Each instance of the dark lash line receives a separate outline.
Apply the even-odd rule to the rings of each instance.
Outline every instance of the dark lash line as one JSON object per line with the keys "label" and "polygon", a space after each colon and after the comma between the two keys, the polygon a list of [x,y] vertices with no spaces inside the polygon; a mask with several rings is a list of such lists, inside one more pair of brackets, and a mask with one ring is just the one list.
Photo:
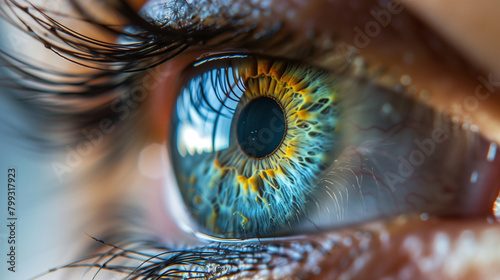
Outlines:
{"label": "dark lash line", "polygon": [[[73,134],[75,135],[69,144],[78,142],[81,137],[78,129],[96,123],[107,116],[117,122],[120,116],[109,107],[115,102],[121,104],[130,98],[128,90],[138,83],[145,71],[154,68],[195,45],[216,46],[207,42],[225,34],[230,34],[222,41],[249,39],[256,28],[256,26],[244,28],[238,24],[238,17],[223,26],[205,25],[198,20],[189,26],[177,29],[146,20],[136,13],[125,1],[117,0],[113,2],[115,11],[119,12],[133,29],[118,30],[103,23],[85,11],[78,0],[71,0],[72,7],[85,19],[77,18],[79,14],[69,17],[89,23],[103,32],[107,31],[131,39],[133,43],[111,43],[97,40],[79,33],[61,24],[50,16],[50,12],[33,6],[31,10],[14,0],[5,0],[0,6],[0,16],[17,29],[31,36],[31,39],[50,49],[62,58],[96,71],[83,73],[69,73],[56,69],[52,66],[25,59],[20,55],[10,54],[0,48],[0,59],[3,71],[0,78],[0,84],[11,90],[10,96],[20,100],[19,104],[38,117],[45,117],[50,124],[61,118],[71,118],[76,125]],[[97,98],[103,96],[111,96],[112,100],[105,104],[78,111],[70,107],[61,106],[65,100]],[[50,146],[53,139],[45,139],[45,146]],[[58,97],[49,102],[40,97]],[[108,108],[103,111],[103,106]]]}
{"label": "dark lash line", "polygon": [[[135,17],[130,16],[132,10],[125,2],[121,1],[120,11],[128,14],[128,25],[138,27],[140,31],[133,33],[125,31],[113,31],[118,35],[137,40],[134,44],[119,44],[100,41],[84,35],[62,25],[50,17],[46,12],[39,8],[34,8],[41,16],[36,15],[13,0],[8,0],[5,5],[10,9],[16,8],[34,21],[38,26],[30,26],[25,19],[17,17],[20,23],[8,18],[9,22],[43,44],[59,56],[76,64],[100,71],[96,74],[76,75],[86,79],[107,76],[112,77],[116,75],[133,72],[140,72],[157,66],[179,54],[191,46],[231,30],[227,27],[214,30],[207,29],[199,30],[194,30],[190,27],[175,30],[167,27],[159,27],[152,23],[146,21],[136,14]],[[7,67],[20,70],[21,66],[17,63],[33,68],[38,69],[37,64],[28,62],[18,57],[14,58],[17,62],[11,61],[12,57],[7,55],[3,52],[0,57],[5,62]],[[91,18],[88,22],[102,30],[111,30],[108,26]],[[79,95],[86,96],[93,95],[94,88],[83,89]],[[65,77],[67,73],[51,70],[52,74],[61,77]],[[50,80],[37,80],[41,85],[52,84]],[[71,1],[77,10],[82,10],[78,1]],[[7,17],[6,7],[2,6],[2,17]],[[21,79],[26,78],[32,80],[26,73],[21,73]],[[68,82],[68,84],[82,87],[81,83]],[[116,84],[108,80],[109,85],[102,87],[109,87]],[[19,82],[18,84],[22,89],[25,82]],[[35,27],[41,28],[43,31],[37,31]],[[39,32],[48,32],[45,36]],[[84,16],[90,16],[86,12]],[[76,94],[73,90],[70,94]]]}
{"label": "dark lash line", "polygon": [[[0,78],[0,84],[14,91],[12,95],[25,101],[20,103],[31,111],[46,116],[71,118],[81,123],[90,124],[110,115],[112,119],[118,119],[109,107],[107,112],[97,108],[91,108],[84,112],[59,106],[64,100],[78,98],[85,99],[111,95],[113,100],[100,106],[110,106],[115,102],[127,101],[127,90],[137,84],[145,71],[156,67],[194,46],[214,47],[231,41],[243,45],[259,44],[273,48],[278,47],[275,41],[283,44],[282,38],[290,38],[290,30],[283,37],[282,24],[276,24],[269,30],[261,30],[257,24],[246,26],[241,20],[247,15],[241,14],[229,19],[224,25],[206,25],[198,19],[186,27],[176,28],[163,24],[156,23],[141,17],[124,0],[116,0],[109,4],[113,9],[121,14],[130,28],[121,31],[104,24],[84,10],[78,0],[71,0],[71,6],[85,18],[70,17],[90,24],[97,28],[129,39],[134,42],[124,44],[104,42],[81,34],[61,24],[50,16],[50,12],[33,6],[33,11],[13,0],[5,0],[0,7],[0,15],[16,28],[29,35],[62,58],[98,72],[76,73],[67,73],[37,62],[28,61],[17,55],[11,55],[0,49],[0,59],[6,72]],[[23,17],[11,18],[6,9],[25,15],[34,22],[32,27]],[[43,96],[55,96],[54,101],[40,101]],[[273,36],[273,40],[264,40]]]}
{"label": "dark lash line", "polygon": [[[277,34],[281,34],[281,24],[267,31],[257,40],[252,37],[258,29],[257,25],[244,27],[230,24],[220,27],[210,26],[200,29],[194,25],[177,30],[164,26],[160,27],[141,18],[122,0],[116,10],[122,12],[130,21],[130,25],[136,26],[140,31],[136,33],[115,30],[91,17],[83,20],[109,32],[137,39],[137,43],[125,46],[96,40],[71,30],[49,16],[47,11],[35,10],[42,15],[36,15],[20,5],[14,0],[6,0],[0,8],[1,16],[18,28],[31,35],[34,40],[43,44],[65,59],[98,71],[97,73],[88,73],[72,74],[48,68],[36,62],[29,62],[19,56],[11,55],[0,49],[0,59],[4,64],[4,68],[15,74],[17,78],[0,81],[12,89],[20,91],[28,91],[34,95],[21,98],[32,98],[39,94],[47,94],[57,96],[76,96],[86,98],[104,95],[115,89],[127,87],[136,82],[141,72],[159,65],[194,45],[204,44],[224,34],[229,34],[224,40],[218,41],[217,45],[233,41],[243,42],[248,41],[256,45]],[[215,243],[205,246],[182,250],[171,250],[149,241],[141,243],[142,248],[122,249],[93,238],[100,245],[113,247],[109,251],[89,256],[72,263],[52,269],[35,279],[65,268],[85,267],[89,269],[96,267],[103,270],[131,273],[129,279],[146,279],[163,276],[178,277],[182,272],[195,273],[202,276],[195,278],[214,277],[220,272],[212,272],[178,269],[174,266],[188,264],[199,268],[212,263],[216,265],[231,265],[233,260],[238,261],[243,253],[247,260],[263,260],[272,258],[257,258],[258,253],[266,254],[263,245],[248,245],[244,247]],[[46,39],[21,19],[25,27],[7,16],[4,4],[10,8],[16,7],[22,12],[34,20],[42,30],[49,31]],[[111,266],[110,262],[115,259],[131,259],[138,260],[139,256],[145,256],[139,249],[153,249],[162,251],[140,266],[127,267],[123,266]],[[95,114],[98,108],[74,116],[82,123],[87,124],[109,113]],[[265,45],[274,48],[285,42],[292,36],[288,33]],[[40,73],[49,73],[55,78],[66,78],[63,83],[50,78],[42,77]],[[269,252],[266,256],[279,255],[287,259],[295,258],[278,252]],[[247,273],[258,270],[257,263],[251,263]],[[71,91],[60,89],[59,86],[74,86]],[[45,113],[49,112],[37,106],[31,106]],[[77,8],[79,4],[76,0],[71,0]],[[103,79],[98,83],[91,83],[96,79]],[[229,273],[239,273],[238,269]],[[96,66],[93,59],[98,59]],[[161,258],[166,255],[173,257]],[[101,259],[104,263],[98,264]]]}
{"label": "dark lash line", "polygon": [[[82,277],[90,273],[92,269],[96,269],[91,279],[96,278],[101,272],[106,271],[114,272],[126,275],[124,279],[162,279],[166,277],[185,279],[186,273],[190,275],[189,279],[217,279],[218,277],[255,276],[264,265],[267,269],[279,269],[283,265],[291,261],[301,263],[306,263],[312,250],[319,250],[323,254],[327,254],[320,244],[308,241],[301,247],[289,242],[271,245],[261,244],[252,244],[240,245],[217,243],[213,243],[197,247],[182,249],[173,249],[161,246],[154,242],[137,240],[118,245],[111,244],[97,238],[89,236],[92,240],[109,249],[101,253],[92,254],[80,259],[62,266],[54,268],[44,273],[34,277],[31,279],[40,279],[53,273],[67,269],[85,268]],[[158,253],[147,253],[141,250],[154,250]],[[132,261],[136,264],[125,264],[126,261]]]}
{"label": "dark lash line", "polygon": [[[61,24],[50,16],[49,12],[32,5],[32,7],[39,15],[22,6],[14,0],[6,0],[5,4],[0,8],[1,16],[13,25],[44,45],[59,56],[76,64],[99,71],[99,73],[83,75],[82,78],[91,79],[129,73],[135,73],[154,68],[191,47],[196,45],[215,46],[232,42],[237,42],[243,45],[256,45],[264,43],[270,48],[277,48],[292,38],[291,31],[279,36],[284,28],[279,22],[263,32],[256,23],[247,27],[240,21],[246,14],[235,16],[222,26],[212,25],[206,25],[200,20],[195,20],[189,25],[185,27],[174,28],[165,24],[158,25],[143,18],[139,15],[123,0],[116,0],[119,4],[113,8],[128,22],[124,26],[133,26],[133,28],[117,30],[101,22],[83,9],[77,0],[71,0],[72,6],[84,18],[79,20],[89,23],[97,28],[134,41],[126,44],[112,43],[98,40],[75,31]],[[26,20],[18,16],[18,22],[9,17],[5,10],[5,5],[12,10],[16,8],[35,22],[38,26],[30,26]],[[15,68],[20,66],[12,62],[2,53],[0,58],[6,62],[7,66]],[[17,63],[34,68],[38,68],[36,64],[28,62],[16,57]],[[79,95],[84,96],[90,96],[93,89],[84,88]],[[56,76],[65,77],[66,73],[59,71],[48,69]],[[68,84],[82,87],[82,83],[74,83],[68,82]],[[42,85],[51,81],[39,80]],[[211,43],[217,38],[224,39]],[[113,81],[104,81],[113,85]],[[267,39],[273,37],[270,43]],[[25,74],[21,78],[28,78]]]}

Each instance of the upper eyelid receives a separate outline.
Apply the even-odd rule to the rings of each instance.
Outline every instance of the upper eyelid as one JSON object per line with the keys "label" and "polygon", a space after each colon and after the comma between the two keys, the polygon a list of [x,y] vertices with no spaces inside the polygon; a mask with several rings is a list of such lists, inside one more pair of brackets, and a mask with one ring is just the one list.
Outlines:
{"label": "upper eyelid", "polygon": [[[325,68],[331,69],[331,65],[326,65],[319,59],[327,55],[335,53],[335,44],[323,49],[317,47],[326,42],[332,43],[331,39],[319,36],[314,40],[308,39],[308,34],[295,30],[290,30],[288,24],[278,20],[276,26],[264,22],[257,26],[253,26],[252,21],[248,20],[227,20],[226,25],[222,25],[215,29],[208,28],[203,28],[203,23],[198,21],[198,25],[191,26],[193,30],[198,31],[186,37],[176,37],[189,42],[185,47],[199,48],[199,50],[208,49],[211,51],[219,49],[235,48],[236,49],[245,49],[249,52],[264,53],[274,57],[290,59],[307,60],[311,64]],[[165,48],[164,42],[168,41],[168,34],[179,34],[176,30],[168,26],[164,26],[160,34],[143,35],[147,38],[151,38],[154,40],[149,44],[143,46],[151,48],[148,56],[144,57],[143,63],[132,65],[137,70],[146,69],[170,59],[172,53],[160,50]],[[124,62],[133,58],[134,53],[140,54],[142,49],[140,46],[139,48],[123,49],[117,51],[117,54],[131,51],[126,56],[122,57],[118,55],[115,59],[116,64],[124,66],[114,71],[129,70]],[[301,46],[313,47],[308,51],[304,50]],[[268,40],[269,34],[274,34],[272,40]],[[207,41],[205,45],[196,43],[196,42]],[[242,28],[246,31],[241,33],[238,28]],[[232,37],[227,34],[237,34],[238,36]],[[282,50],[285,45],[288,47],[287,51]],[[185,49],[181,49],[177,55],[181,52],[185,52]],[[290,45],[293,41],[292,48],[290,52]],[[159,60],[154,60],[160,56]],[[370,76],[371,72],[366,74]],[[394,84],[387,86],[392,87]],[[264,42],[267,44],[259,44]],[[297,45],[298,48],[293,49]],[[203,36],[203,38],[196,36]],[[306,42],[309,44],[302,44]]]}
{"label": "upper eyelid", "polygon": [[[449,115],[461,123],[471,123],[470,127],[477,129],[488,139],[495,142],[500,142],[500,133],[494,128],[500,120],[493,106],[484,102],[484,110],[463,113],[454,111],[452,104],[462,104],[470,98],[474,97],[474,88],[480,84],[479,75],[470,73],[481,73],[451,45],[409,13],[399,14],[396,22],[396,27],[390,26],[381,29],[381,33],[373,38],[368,47],[360,49],[356,48],[359,52],[352,56],[347,58],[347,62],[351,62],[356,67],[352,71],[357,73],[381,86],[408,94],[436,110]],[[334,71],[335,65],[324,59],[332,54],[343,54],[335,48],[342,44],[355,47],[347,43],[354,37],[321,36],[321,32],[317,33],[316,40],[302,40],[307,37],[307,31],[294,37],[296,42],[313,43],[317,46],[330,45],[330,49],[313,48],[323,52],[316,55],[304,56],[309,64]],[[250,53],[254,52],[280,58],[301,60],[299,56],[278,50],[260,49],[243,44],[238,47]],[[397,31],[401,22],[411,39],[402,37]],[[492,95],[488,100],[498,105],[498,98]],[[407,53],[414,54],[411,62],[406,62]],[[487,80],[489,76],[486,72],[482,77]],[[364,27],[367,22],[360,22],[359,26]],[[287,21],[282,25],[287,28]]]}
{"label": "upper eyelid", "polygon": [[[157,23],[144,21],[144,22],[130,21],[131,25],[141,26],[140,29],[129,28],[122,31],[124,36],[129,39],[122,40],[117,43],[111,43],[95,39],[88,34],[80,34],[74,31],[72,26],[58,25],[56,16],[54,16],[55,23],[48,16],[52,16],[51,12],[40,9],[40,13],[36,14],[34,8],[28,9],[23,9],[15,4],[8,2],[0,7],[4,9],[13,9],[24,16],[13,22],[18,24],[27,34],[31,33],[35,40],[40,41],[40,46],[43,44],[55,51],[61,56],[84,66],[88,60],[88,67],[103,71],[120,72],[129,72],[145,70],[151,68],[168,60],[172,57],[184,52],[188,48],[201,42],[205,46],[209,45],[216,46],[230,41],[239,40],[252,34],[258,37],[276,35],[277,29],[270,30],[266,29],[259,30],[260,34],[254,34],[257,28],[242,25],[240,20],[225,19],[227,24],[216,26],[206,26],[203,20],[187,27],[164,25]],[[92,24],[103,31],[108,27],[96,20]],[[30,17],[34,17],[39,22],[32,22]],[[129,68],[130,62],[134,62],[133,68]],[[44,33],[53,28],[54,32]],[[58,34],[64,34],[64,39]],[[226,37],[221,42],[220,37]],[[144,61],[140,64],[136,61]],[[25,23],[29,27],[24,27]],[[160,59],[155,61],[155,57]]]}
{"label": "upper eyelid", "polygon": [[[276,26],[262,23],[265,26],[247,28],[255,23],[253,18],[247,15],[238,17],[236,13],[233,19],[229,18],[224,19],[225,25],[218,26],[218,28],[206,27],[202,21],[193,23],[195,24],[190,29],[198,31],[191,35],[178,37],[178,41],[189,41],[192,47],[193,42],[208,41],[217,41],[220,36],[225,36],[232,30],[233,34],[238,34],[238,36],[226,38],[221,42],[215,44],[216,47],[224,47],[230,43],[241,48],[246,48],[251,51],[271,53],[273,57],[276,53],[271,50],[260,46],[265,40],[267,46],[279,47],[285,44],[289,46],[294,41],[294,45],[298,46],[311,45],[311,41],[309,37],[308,44],[303,44],[305,40],[304,34],[297,35],[283,26],[283,22],[274,22],[278,24],[279,28],[274,28]],[[142,35],[153,40],[153,42],[144,46],[150,48],[160,48],[159,45],[164,48],[164,44],[170,40],[169,37],[176,33],[176,27],[169,27],[168,25],[160,27],[162,32],[158,34]],[[292,55],[283,55],[288,59],[295,59],[310,60],[315,56],[320,56],[325,53],[331,53],[330,49],[322,49],[315,48],[308,52],[298,48],[295,52],[288,50],[287,53],[295,53]],[[118,51],[116,58],[109,57],[119,65],[131,59],[135,60],[139,57],[134,57],[133,53],[141,53],[143,48],[125,48]],[[158,53],[159,56],[167,57],[155,62],[153,61],[156,56],[153,51],[146,56],[146,62],[142,67],[146,69],[167,60],[171,54],[167,51]],[[187,18],[178,18],[179,22],[188,21]],[[131,70],[124,66],[118,71]],[[279,42],[280,37],[290,39]],[[118,54],[129,52],[125,57]],[[71,56],[71,49],[65,52]],[[275,35],[272,40],[269,40],[270,35]],[[299,40],[292,40],[292,37],[297,37]],[[298,57],[296,53],[305,54]],[[257,44],[261,48],[254,48]],[[312,41],[320,41],[317,38]],[[242,29],[247,31],[241,33]],[[146,34],[150,31],[146,30]]]}

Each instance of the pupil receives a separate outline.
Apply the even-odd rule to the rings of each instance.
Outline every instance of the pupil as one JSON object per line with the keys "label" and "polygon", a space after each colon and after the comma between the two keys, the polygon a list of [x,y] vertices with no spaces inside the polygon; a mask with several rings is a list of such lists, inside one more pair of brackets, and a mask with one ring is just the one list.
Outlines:
{"label": "pupil", "polygon": [[248,156],[255,158],[263,158],[274,153],[282,142],[286,132],[286,125],[284,113],[282,107],[273,98],[265,97],[260,97],[250,101],[242,110],[237,121],[237,128],[236,136],[241,150]]}

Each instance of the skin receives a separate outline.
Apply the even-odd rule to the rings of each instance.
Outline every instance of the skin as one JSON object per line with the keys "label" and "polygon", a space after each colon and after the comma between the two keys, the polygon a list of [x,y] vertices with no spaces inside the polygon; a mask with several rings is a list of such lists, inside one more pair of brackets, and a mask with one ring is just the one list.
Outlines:
{"label": "skin", "polygon": [[[345,1],[328,1],[324,0],[302,1],[273,0],[270,18],[285,20],[292,29],[304,34],[314,29],[318,37],[333,38],[355,47],[362,58],[370,65],[385,65],[388,79],[382,79],[381,83],[390,86],[394,77],[409,76],[413,87],[428,93],[421,101],[438,110],[446,112],[476,126],[483,137],[493,142],[500,143],[500,97],[494,92],[474,110],[464,111],[463,103],[466,98],[474,94],[479,84],[477,77],[481,75],[486,77],[491,73],[500,73],[500,40],[499,35],[500,17],[495,13],[500,7],[499,1],[487,0],[480,2],[443,0],[438,2],[429,0],[403,2],[403,11],[393,16],[392,27],[383,28],[379,34],[373,37],[367,47],[356,46],[354,26],[364,29],[366,23],[371,20],[370,13],[377,1],[363,1],[360,9],[355,9]],[[489,211],[498,191],[494,186],[499,178],[492,177],[488,182],[492,190],[489,201],[477,216],[461,219],[447,219],[434,217],[424,220],[417,218],[400,218],[390,221],[376,222],[336,231],[319,233],[305,238],[320,242],[337,238],[351,237],[360,229],[368,231],[372,234],[355,239],[351,244],[342,243],[326,252],[319,260],[319,269],[313,279],[421,279],[494,279],[500,275],[500,252],[500,226],[487,220],[484,214]],[[83,190],[83,201],[93,206],[87,214],[89,218],[104,212],[109,201],[136,199],[145,211],[145,228],[154,233],[166,244],[186,243],[198,244],[196,238],[188,235],[175,225],[173,213],[167,212],[163,195],[165,186],[175,186],[175,181],[167,163],[162,177],[148,178],[137,172],[135,162],[129,166],[125,163],[115,170],[115,178],[95,178],[99,185],[117,186],[104,193],[98,188],[90,188]],[[145,106],[152,109],[146,111],[148,139],[143,145],[150,143],[165,143],[168,138],[168,124],[174,96],[181,85],[178,70],[183,68],[205,53],[222,51],[221,49],[197,49],[184,53],[162,65],[162,78],[152,93]],[[104,218],[95,222],[96,227],[74,227],[96,237],[101,232],[99,224],[110,222]],[[316,65],[326,68],[333,67],[326,61],[313,61]],[[256,51],[227,46],[224,51]],[[412,31],[403,39],[404,33],[398,32],[393,26]],[[137,9],[146,1],[130,1]],[[416,31],[422,32],[428,40],[412,35]],[[292,18],[287,18],[283,10],[295,12]],[[437,48],[428,41],[437,42],[444,48]],[[410,63],[406,57],[409,50],[413,58]],[[132,181],[120,180],[116,178],[130,178],[125,175],[132,177]],[[73,69],[73,65],[65,63],[65,67]],[[287,56],[282,53],[275,53],[282,58]],[[85,238],[72,241],[79,244]],[[419,20],[416,28],[414,16]],[[46,55],[48,61],[54,57]],[[60,219],[71,220],[69,216]],[[149,186],[146,190],[139,186]]]}
{"label": "skin", "polygon": [[[475,110],[470,112],[457,111],[455,106],[474,93],[478,85],[477,74],[498,73],[500,56],[497,51],[500,44],[495,27],[500,26],[500,19],[492,11],[500,5],[492,0],[479,3],[440,1],[406,1],[402,14],[394,15],[396,27],[399,23],[404,28],[411,20],[405,21],[409,14],[414,15],[423,21],[425,26],[416,27],[430,37],[449,48],[437,49],[431,47],[419,37],[411,36],[403,40],[400,34],[388,28],[373,38],[367,47],[358,49],[361,56],[369,63],[383,63],[390,74],[396,76],[409,75],[415,88],[427,90],[431,95],[423,101],[437,110],[460,116],[478,127],[483,136],[495,142],[500,141],[500,110],[500,96],[493,94]],[[381,279],[385,277],[403,279],[492,279],[499,275],[500,228],[496,223],[492,224],[483,217],[469,219],[444,219],[432,218],[426,221],[415,219],[391,221],[376,229],[368,247],[362,250],[364,254],[357,257],[363,260],[363,266],[359,268],[342,265],[348,253],[359,244],[332,249],[321,262],[321,273],[313,279],[332,279],[343,276],[347,279]],[[348,44],[356,46],[354,26],[364,27],[365,21],[360,16],[369,14],[371,5],[353,12],[351,19],[336,21],[348,7],[341,1],[273,1],[274,7],[284,6],[296,12],[293,20],[283,19],[299,30],[315,29],[321,35],[328,37],[334,34]],[[197,52],[184,55],[167,63],[166,67],[181,67],[201,54]],[[350,232],[336,231],[315,236],[310,238],[323,240],[330,235],[350,236]],[[410,63],[404,60],[405,54],[410,49],[415,59]],[[172,104],[168,98],[158,97],[156,104]],[[165,139],[161,137],[169,132],[161,129],[158,134],[158,143]],[[491,203],[498,192],[497,188],[492,193]],[[169,127],[166,123],[160,122],[157,127]],[[492,178],[488,183],[494,185],[498,178]],[[166,79],[165,84],[172,85],[173,80]],[[283,18],[283,13],[276,12],[275,16]],[[164,114],[159,120],[169,119]],[[171,178],[166,178],[167,182],[174,183]],[[328,69],[328,64],[319,64]],[[492,208],[486,207],[485,213]],[[365,225],[368,229],[373,225]]]}

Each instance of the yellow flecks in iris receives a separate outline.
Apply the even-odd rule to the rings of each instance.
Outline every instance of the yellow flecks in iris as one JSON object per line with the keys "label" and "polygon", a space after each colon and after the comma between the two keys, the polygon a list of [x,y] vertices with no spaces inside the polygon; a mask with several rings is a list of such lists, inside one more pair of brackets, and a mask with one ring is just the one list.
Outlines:
{"label": "yellow flecks in iris", "polygon": [[270,177],[274,178],[275,176],[274,170],[272,169],[269,169],[265,170],[266,174]]}
{"label": "yellow flecks in iris", "polygon": [[272,81],[273,81],[272,79],[264,78],[265,79],[260,79],[259,84],[259,93],[261,93],[261,95],[266,95],[266,93],[271,92],[269,93],[274,93],[274,91],[275,90],[271,89]]}
{"label": "yellow flecks in iris", "polygon": [[278,165],[276,169],[274,169],[273,173],[274,171],[275,176],[284,175],[282,170],[281,169],[280,165],[279,167]]}
{"label": "yellow flecks in iris", "polygon": [[270,75],[277,78],[278,79],[282,75],[286,68],[286,65],[284,61],[275,61],[272,66],[269,72]]}
{"label": "yellow flecks in iris", "polygon": [[[245,60],[244,65],[235,65],[233,70],[237,71],[235,78],[243,92],[239,97],[238,108],[243,108],[250,100],[263,96],[267,96],[276,100],[283,108],[287,128],[285,138],[275,153],[263,159],[255,160],[241,153],[232,154],[235,149],[217,152],[208,162],[213,161],[211,169],[207,172],[203,170],[197,172],[198,176],[193,184],[193,177],[185,177],[186,183],[191,180],[192,185],[197,184],[198,188],[190,187],[192,202],[201,213],[199,219],[203,219],[204,225],[217,233],[229,234],[239,226],[252,230],[255,222],[253,218],[254,211],[247,208],[255,206],[268,209],[267,213],[272,217],[274,212],[266,198],[274,205],[289,198],[286,187],[291,183],[290,177],[294,175],[292,163],[305,157],[304,150],[307,145],[322,144],[317,138],[308,136],[310,131],[321,132],[325,123],[327,129],[341,129],[336,123],[335,103],[338,99],[336,81],[329,78],[328,73],[286,62],[260,58]],[[218,195],[214,190],[205,190],[205,184],[209,184],[213,189],[224,184],[233,188],[217,188],[217,192],[225,191],[229,201],[233,204],[219,208],[219,203],[207,198],[206,193]],[[329,155],[314,156],[315,161],[323,163],[330,160]],[[303,183],[308,184],[307,180],[299,179],[295,184],[302,188]],[[226,221],[229,213],[233,214],[231,221]],[[316,174],[317,170],[313,170],[307,174]],[[325,143],[325,149],[329,148],[330,143]],[[199,176],[208,176],[206,181]],[[206,206],[212,207],[208,212]],[[322,111],[327,107],[330,111]],[[236,151],[240,151],[235,145]],[[196,189],[198,193],[192,193]]]}
{"label": "yellow flecks in iris", "polygon": [[258,63],[258,74],[267,74],[271,71],[269,71],[272,65],[272,61],[271,60],[261,59]]}
{"label": "yellow flecks in iris", "polygon": [[307,120],[310,118],[311,114],[306,110],[299,110],[296,114],[298,118],[302,119]]}
{"label": "yellow flecks in iris", "polygon": [[220,171],[219,178],[221,178],[225,176],[228,171],[228,170],[235,169],[233,166],[223,166],[216,157],[213,161],[213,165]]}
{"label": "yellow flecks in iris", "polygon": [[303,103],[312,103],[313,101],[313,97],[309,95],[307,97],[306,95],[303,99]]}
{"label": "yellow flecks in iris", "polygon": [[302,94],[304,89],[307,89],[308,83],[305,81],[301,79],[302,80],[298,80],[292,87],[294,91]]}
{"label": "yellow flecks in iris", "polygon": [[260,199],[263,205],[267,208],[269,207],[269,202],[268,204],[267,199],[264,198],[259,195],[255,197],[255,201],[258,202],[259,200]]}
{"label": "yellow flecks in iris", "polygon": [[199,196],[195,196],[193,199],[193,200],[195,204],[199,204],[201,201],[201,197]]}
{"label": "yellow flecks in iris", "polygon": [[254,192],[258,192],[258,181],[256,177],[254,176],[253,176],[248,179],[248,182],[250,186],[252,191]]}
{"label": "yellow flecks in iris", "polygon": [[247,179],[248,180],[245,176],[239,175],[238,178],[237,178],[240,183],[247,183]]}
{"label": "yellow flecks in iris", "polygon": [[245,197],[248,193],[248,180],[245,176],[239,175],[237,179],[244,191],[244,192]]}
{"label": "yellow flecks in iris", "polygon": [[242,218],[241,224],[244,228],[246,223],[247,224],[249,220],[246,216],[244,216],[241,212],[238,211],[236,212],[235,213],[239,214]]}
{"label": "yellow flecks in iris", "polygon": [[192,176],[190,176],[189,180],[190,184],[194,184],[196,182],[196,178],[193,174]]}
{"label": "yellow flecks in iris", "polygon": [[213,162],[215,167],[219,169],[222,169],[222,167],[217,158],[215,158]]}
{"label": "yellow flecks in iris", "polygon": [[220,176],[219,177],[221,178],[225,176],[228,171],[229,168],[227,167],[223,167],[220,173]]}
{"label": "yellow flecks in iris", "polygon": [[[269,178],[274,178],[274,171],[272,170],[265,170],[258,173],[262,180],[272,187],[277,190],[279,189],[279,186],[275,185],[272,181],[272,179],[271,180],[267,179]],[[267,177],[266,176],[267,174]]]}
{"label": "yellow flecks in iris", "polygon": [[285,83],[289,85],[293,85],[294,84],[293,82],[294,80],[295,82],[294,77],[290,72],[288,72],[284,73],[281,77],[280,82],[281,82]]}

